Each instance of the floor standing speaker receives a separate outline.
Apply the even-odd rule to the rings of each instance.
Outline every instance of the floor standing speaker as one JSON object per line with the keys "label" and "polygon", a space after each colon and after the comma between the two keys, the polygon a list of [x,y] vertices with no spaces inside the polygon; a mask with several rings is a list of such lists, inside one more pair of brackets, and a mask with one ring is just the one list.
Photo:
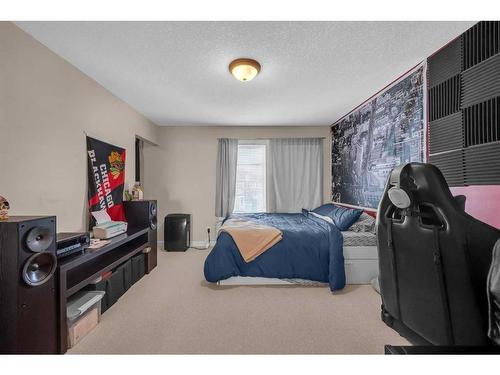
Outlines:
{"label": "floor standing speaker", "polygon": [[5,221],[0,221],[0,353],[46,354],[57,353],[57,306],[55,282],[55,272],[57,264],[56,251],[56,217],[12,217]]}
{"label": "floor standing speaker", "polygon": [[125,214],[129,229],[138,229],[149,228],[148,235],[148,242],[149,240],[151,250],[146,255],[145,264],[146,262],[146,273],[149,273],[157,264],[157,200],[141,200],[139,201],[125,201],[124,204]]}

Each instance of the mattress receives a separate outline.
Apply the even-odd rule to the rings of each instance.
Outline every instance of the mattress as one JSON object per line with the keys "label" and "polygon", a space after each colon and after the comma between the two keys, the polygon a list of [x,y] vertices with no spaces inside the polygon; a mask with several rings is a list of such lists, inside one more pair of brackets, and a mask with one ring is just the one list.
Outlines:
{"label": "mattress", "polygon": [[342,231],[343,239],[344,239],[343,244],[344,247],[352,247],[373,246],[377,246],[377,236],[370,232],[364,232]]}

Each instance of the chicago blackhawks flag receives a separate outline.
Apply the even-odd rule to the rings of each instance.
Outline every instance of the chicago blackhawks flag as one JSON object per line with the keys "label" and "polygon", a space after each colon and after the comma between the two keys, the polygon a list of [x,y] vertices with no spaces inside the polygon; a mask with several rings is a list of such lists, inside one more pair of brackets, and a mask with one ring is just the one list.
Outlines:
{"label": "chicago blackhawks flag", "polygon": [[106,210],[113,221],[125,221],[124,211],[122,202],[125,176],[125,164],[126,150],[122,148],[106,143],[87,136],[88,172],[88,185],[89,183],[88,195],[90,212],[102,210]]}

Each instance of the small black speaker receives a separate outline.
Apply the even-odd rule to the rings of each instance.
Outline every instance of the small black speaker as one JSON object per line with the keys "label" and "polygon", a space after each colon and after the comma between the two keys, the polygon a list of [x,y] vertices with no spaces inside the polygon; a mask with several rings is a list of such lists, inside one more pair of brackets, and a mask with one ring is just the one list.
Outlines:
{"label": "small black speaker", "polygon": [[164,246],[165,250],[170,251],[185,251],[189,248],[190,244],[190,214],[170,214],[165,217],[164,234]]}
{"label": "small black speaker", "polygon": [[136,229],[149,227],[150,229],[155,230],[157,227],[157,204],[156,200],[142,200],[138,201],[127,201],[123,202],[124,206],[125,213],[126,219],[130,228]]}
{"label": "small black speaker", "polygon": [[57,266],[56,249],[56,217],[11,217],[5,221],[0,221],[0,353],[46,354],[57,353],[57,342],[58,338],[56,286],[54,274]]}

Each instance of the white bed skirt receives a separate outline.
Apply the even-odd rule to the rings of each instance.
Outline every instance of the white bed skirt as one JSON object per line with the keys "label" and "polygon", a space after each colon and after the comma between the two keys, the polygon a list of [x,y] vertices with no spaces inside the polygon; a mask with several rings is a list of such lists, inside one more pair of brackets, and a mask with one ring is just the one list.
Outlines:
{"label": "white bed skirt", "polygon": [[[373,279],[378,276],[378,255],[376,246],[345,246],[344,251],[346,279],[346,283],[351,285],[370,284]],[[236,276],[218,282],[218,285],[225,286],[243,286],[247,285],[262,286],[271,285],[292,286],[296,285],[309,286],[328,286],[328,283],[315,282],[310,280],[290,279],[285,279],[258,277],[248,277]]]}
{"label": "white bed skirt", "polygon": [[[299,284],[285,279],[272,278],[258,277],[251,277],[235,276],[224,280],[219,281],[217,285],[226,286],[236,286],[255,285],[259,285],[263,286],[268,285],[285,285],[289,286],[293,285],[297,285]],[[318,285],[326,286],[329,284],[318,283]],[[311,281],[305,280],[303,282],[309,282]]]}

